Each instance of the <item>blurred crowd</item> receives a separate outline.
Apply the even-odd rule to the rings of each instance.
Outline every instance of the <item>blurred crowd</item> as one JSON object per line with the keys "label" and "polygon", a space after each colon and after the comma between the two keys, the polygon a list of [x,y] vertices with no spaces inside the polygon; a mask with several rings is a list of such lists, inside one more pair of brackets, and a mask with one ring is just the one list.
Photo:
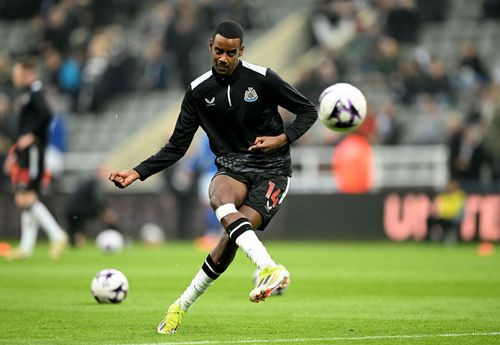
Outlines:
{"label": "blurred crowd", "polygon": [[[477,182],[485,177],[491,181],[500,181],[500,61],[495,65],[489,64],[472,39],[458,40],[449,61],[443,61],[442,55],[430,51],[422,41],[423,31],[427,26],[441,31],[454,6],[460,5],[450,0],[377,0],[371,1],[317,0],[309,19],[309,30],[320,62],[314,68],[305,70],[297,87],[312,100],[317,100],[322,90],[333,82],[342,81],[355,83],[371,97],[368,118],[359,130],[373,144],[389,145],[412,144],[416,145],[435,144],[444,144],[450,147],[449,172],[452,179],[461,180],[466,188],[477,190]],[[500,34],[500,0],[484,0],[473,5],[481,8],[477,23],[492,22]],[[342,139],[339,135],[322,132],[322,135],[311,135],[303,140],[308,143],[323,144],[334,144]],[[449,40],[461,36],[443,37]]]}
{"label": "blurred crowd", "polygon": [[[16,57],[29,55],[38,57],[41,78],[44,82],[45,90],[57,119],[53,141],[57,148],[56,152],[62,152],[66,149],[65,134],[66,122],[69,114],[99,114],[113,97],[131,92],[168,91],[169,87],[185,88],[208,64],[208,53],[206,66],[200,66],[205,59],[199,59],[200,49],[204,48],[214,24],[225,18],[235,18],[246,28],[251,30],[255,23],[251,17],[251,10],[246,1],[232,0],[175,0],[153,1],[117,0],[3,0],[0,5],[0,20],[7,23],[25,21],[25,32],[11,50],[0,52],[0,164],[12,142],[16,120],[16,103],[19,92],[15,90],[10,79],[11,66]],[[2,176],[2,185],[7,184],[6,177]]]}
{"label": "blurred crowd", "polygon": [[[452,61],[445,61],[422,45],[422,32],[428,25],[437,28],[446,21],[454,5],[453,0],[311,0],[314,4],[310,14],[308,26],[313,47],[317,50],[314,67],[304,71],[296,87],[314,102],[325,87],[337,81],[346,81],[360,86],[369,95],[376,95],[376,99],[370,99],[369,116],[360,130],[371,143],[385,145],[414,144],[447,144],[450,148],[450,173],[452,178],[474,180],[487,173],[494,179],[500,179],[500,67],[487,62],[472,39],[458,42]],[[200,56],[206,48],[206,41],[215,23],[226,18],[237,19],[248,32],[260,24],[249,1],[239,0],[174,0],[152,1],[116,0],[2,0],[0,7],[0,21],[22,21],[27,23],[29,34],[24,35],[14,51],[0,53],[0,157],[10,145],[15,123],[16,93],[10,81],[11,60],[20,55],[34,55],[39,57],[42,74],[50,100],[59,120],[54,126],[53,146],[60,152],[65,150],[65,114],[98,114],[113,97],[129,92],[168,91],[170,87],[184,88],[209,65]],[[481,8],[480,20],[500,24],[500,0],[483,0],[473,5]],[[314,130],[302,139],[303,144],[336,144],[342,138],[338,134],[323,130],[319,136]]]}

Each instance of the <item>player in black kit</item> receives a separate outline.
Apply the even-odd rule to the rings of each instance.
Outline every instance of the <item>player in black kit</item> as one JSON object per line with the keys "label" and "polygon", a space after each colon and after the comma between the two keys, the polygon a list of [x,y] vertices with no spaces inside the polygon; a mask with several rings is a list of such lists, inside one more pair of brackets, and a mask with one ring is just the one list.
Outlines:
{"label": "player in black kit", "polygon": [[[217,26],[209,43],[213,66],[211,70],[194,80],[186,92],[174,131],[168,143],[155,154],[141,163],[133,169],[114,172],[108,177],[121,189],[138,179],[143,180],[173,164],[185,154],[199,126],[207,133],[212,151],[215,153],[218,170],[212,180],[209,188],[210,204],[226,231],[208,256],[199,271],[183,294],[170,306],[165,317],[158,326],[158,333],[171,334],[176,332],[187,310],[195,301],[227,268],[233,260],[238,248],[242,249],[260,271],[255,287],[250,293],[250,301],[255,302],[262,301],[271,295],[273,291],[288,284],[290,275],[284,267],[275,263],[256,235],[254,229],[263,230],[278,210],[288,191],[291,173],[290,144],[306,132],[317,119],[317,111],[312,103],[270,69],[239,60],[244,51],[243,30],[239,24],[233,21],[224,21]],[[278,105],[297,115],[295,120],[286,130],[278,111]]]}
{"label": "player in black kit", "polygon": [[13,84],[22,91],[18,116],[17,138],[4,164],[4,170],[10,174],[15,193],[15,203],[21,210],[21,240],[18,248],[13,249],[7,257],[8,260],[29,258],[33,253],[39,226],[45,230],[50,242],[49,254],[52,259],[56,259],[60,257],[67,244],[67,236],[44,205],[38,198],[39,189],[44,173],[44,158],[48,137],[48,133],[52,115],[43,93],[42,83],[38,78],[36,71],[35,61],[29,58],[21,58],[13,65],[12,78]]}

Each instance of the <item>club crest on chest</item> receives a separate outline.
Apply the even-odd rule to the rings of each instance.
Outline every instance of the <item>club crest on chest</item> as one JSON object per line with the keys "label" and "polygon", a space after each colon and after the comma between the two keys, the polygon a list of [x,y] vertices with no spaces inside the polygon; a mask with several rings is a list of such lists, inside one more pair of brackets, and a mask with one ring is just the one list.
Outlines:
{"label": "club crest on chest", "polygon": [[256,90],[252,87],[248,87],[248,88],[245,92],[244,96],[244,100],[247,102],[253,102],[257,100],[258,98],[258,96]]}

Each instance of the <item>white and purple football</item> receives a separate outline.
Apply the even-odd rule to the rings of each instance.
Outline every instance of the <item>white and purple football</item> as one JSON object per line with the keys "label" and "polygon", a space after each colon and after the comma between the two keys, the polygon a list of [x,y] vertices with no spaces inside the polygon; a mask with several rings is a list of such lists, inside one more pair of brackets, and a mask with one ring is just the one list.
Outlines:
{"label": "white and purple football", "polygon": [[125,275],[121,272],[115,269],[104,269],[97,273],[92,280],[91,285],[91,292],[93,296],[98,303],[120,303],[124,301],[128,293],[129,287],[128,281]]}
{"label": "white and purple football", "polygon": [[319,104],[318,115],[321,122],[328,128],[335,131],[344,132],[349,132],[354,130],[359,127],[366,117],[367,109],[367,103],[364,94],[356,87],[348,83],[337,83],[330,86],[323,91],[319,98]]}

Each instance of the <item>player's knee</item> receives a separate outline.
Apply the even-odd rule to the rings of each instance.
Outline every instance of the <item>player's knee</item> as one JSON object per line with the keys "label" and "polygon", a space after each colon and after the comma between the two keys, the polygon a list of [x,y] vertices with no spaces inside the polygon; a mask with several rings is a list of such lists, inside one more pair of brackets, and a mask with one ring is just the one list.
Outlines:
{"label": "player's knee", "polygon": [[234,206],[234,202],[231,202],[229,198],[225,197],[223,197],[223,195],[219,193],[217,193],[215,194],[210,196],[210,204],[211,208],[215,211],[222,206],[223,206],[227,204],[233,204]]}
{"label": "player's knee", "polygon": [[239,212],[238,211],[234,203],[225,203],[215,208],[215,214],[220,223],[222,219],[230,214]]}
{"label": "player's knee", "polygon": [[16,193],[15,198],[15,202],[16,206],[22,209],[28,209],[37,199],[36,195],[34,193],[30,192],[23,192],[21,193]]}
{"label": "player's knee", "polygon": [[222,201],[216,196],[211,196],[209,201],[210,203],[211,208],[215,211],[216,209],[222,205]]}

